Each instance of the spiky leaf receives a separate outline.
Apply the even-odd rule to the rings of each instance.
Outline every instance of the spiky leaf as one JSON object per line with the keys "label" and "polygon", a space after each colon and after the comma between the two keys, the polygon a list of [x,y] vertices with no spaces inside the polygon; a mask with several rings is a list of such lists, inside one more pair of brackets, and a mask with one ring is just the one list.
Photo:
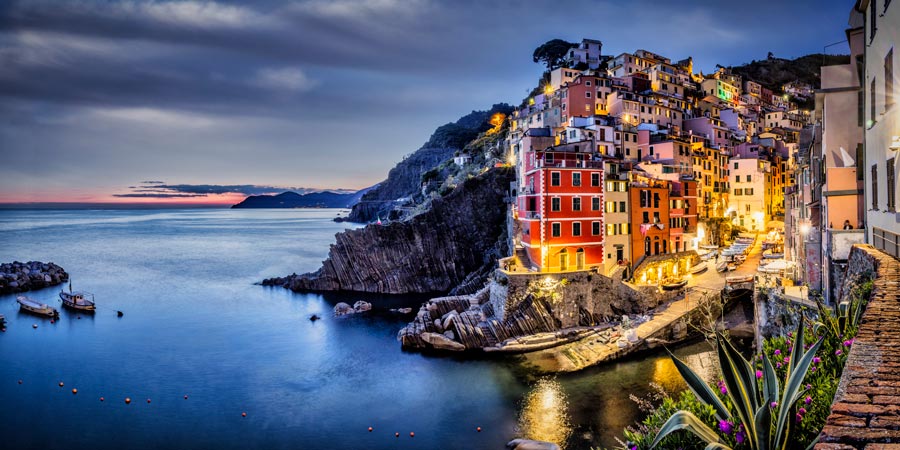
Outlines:
{"label": "spiky leaf", "polygon": [[704,379],[697,375],[692,369],[670,352],[669,354],[678,371],[687,384],[689,388],[700,401],[715,408],[717,418],[721,420],[727,420],[731,419],[731,415],[728,410],[719,398],[711,389]]}
{"label": "spiky leaf", "polygon": [[[661,427],[656,437],[651,445],[651,449],[656,447],[665,437],[674,432],[679,430],[686,429],[708,444],[719,443],[719,439],[717,433],[689,411],[680,410],[674,413]],[[721,447],[712,447],[727,450],[731,450],[727,447],[723,445]]]}

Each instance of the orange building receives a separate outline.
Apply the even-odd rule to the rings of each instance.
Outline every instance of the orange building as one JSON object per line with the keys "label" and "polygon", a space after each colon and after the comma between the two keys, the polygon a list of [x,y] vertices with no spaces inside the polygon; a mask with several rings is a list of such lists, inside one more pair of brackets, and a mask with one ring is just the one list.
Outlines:
{"label": "orange building", "polygon": [[603,161],[592,158],[590,141],[573,144],[564,144],[540,150],[522,152],[523,176],[517,201],[518,218],[521,231],[521,244],[526,249],[532,266],[542,271],[560,271],[583,270],[602,265],[604,254],[603,188],[604,184]]}
{"label": "orange building", "polygon": [[669,187],[668,182],[644,177],[635,174],[635,178],[632,182],[630,194],[632,232],[631,237],[631,247],[632,251],[631,260],[636,267],[645,256],[649,256],[667,253],[670,240],[670,229]]}

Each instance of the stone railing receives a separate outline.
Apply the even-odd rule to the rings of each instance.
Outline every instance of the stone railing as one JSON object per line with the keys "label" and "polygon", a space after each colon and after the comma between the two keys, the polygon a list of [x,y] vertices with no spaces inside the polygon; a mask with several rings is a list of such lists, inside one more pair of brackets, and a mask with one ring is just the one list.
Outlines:
{"label": "stone railing", "polygon": [[828,419],[815,450],[869,450],[898,449],[900,440],[900,261],[868,245],[854,245],[850,253],[846,281],[843,287],[844,297],[849,290],[848,285],[859,282],[868,272],[875,275],[874,284],[858,333],[854,341]]}

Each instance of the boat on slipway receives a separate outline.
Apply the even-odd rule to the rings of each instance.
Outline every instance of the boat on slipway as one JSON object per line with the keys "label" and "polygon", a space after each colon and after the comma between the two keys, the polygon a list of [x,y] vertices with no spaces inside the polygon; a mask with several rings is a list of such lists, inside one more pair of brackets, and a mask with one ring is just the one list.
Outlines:
{"label": "boat on slipway", "polygon": [[71,309],[86,312],[94,312],[96,309],[93,294],[77,291],[72,291],[71,281],[69,287],[69,292],[62,290],[60,291],[59,296],[64,306]]}
{"label": "boat on slipway", "polygon": [[18,296],[16,301],[20,304],[20,309],[31,313],[53,318],[60,316],[58,312],[55,308],[25,296]]}
{"label": "boat on slipway", "polygon": [[680,280],[670,280],[662,284],[662,289],[666,291],[677,290],[683,288],[689,282],[685,279]]}
{"label": "boat on slipway", "polygon": [[705,272],[709,269],[707,264],[702,264],[694,267],[690,270],[690,273],[694,275],[700,274]]}

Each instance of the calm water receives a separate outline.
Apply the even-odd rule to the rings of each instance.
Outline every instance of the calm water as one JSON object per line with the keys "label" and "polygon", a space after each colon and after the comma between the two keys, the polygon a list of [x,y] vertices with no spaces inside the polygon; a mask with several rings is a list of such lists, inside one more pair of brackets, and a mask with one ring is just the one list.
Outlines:
{"label": "calm water", "polygon": [[[332,223],[336,210],[254,210],[14,211],[0,211],[0,261],[53,261],[71,274],[75,288],[95,293],[100,309],[93,317],[62,310],[58,323],[19,312],[14,295],[0,296],[0,311],[8,320],[6,332],[0,335],[0,447],[11,449],[215,448],[220,449],[502,449],[508,440],[519,435],[559,441],[569,450],[615,444],[613,437],[640,415],[627,393],[643,393],[651,380],[673,390],[683,388],[670,362],[658,354],[558,378],[537,378],[523,371],[511,360],[466,361],[402,352],[394,336],[409,318],[386,311],[389,307],[418,306],[421,298],[362,295],[296,294],[280,288],[265,288],[252,284],[266,277],[317,269],[336,233],[353,225]],[[335,302],[369,300],[378,309],[365,317],[333,318],[330,313]],[[683,347],[677,352],[699,365],[705,360],[706,344]],[[57,304],[57,287],[29,293],[32,297]],[[306,319],[314,312],[324,318],[314,323]]]}

